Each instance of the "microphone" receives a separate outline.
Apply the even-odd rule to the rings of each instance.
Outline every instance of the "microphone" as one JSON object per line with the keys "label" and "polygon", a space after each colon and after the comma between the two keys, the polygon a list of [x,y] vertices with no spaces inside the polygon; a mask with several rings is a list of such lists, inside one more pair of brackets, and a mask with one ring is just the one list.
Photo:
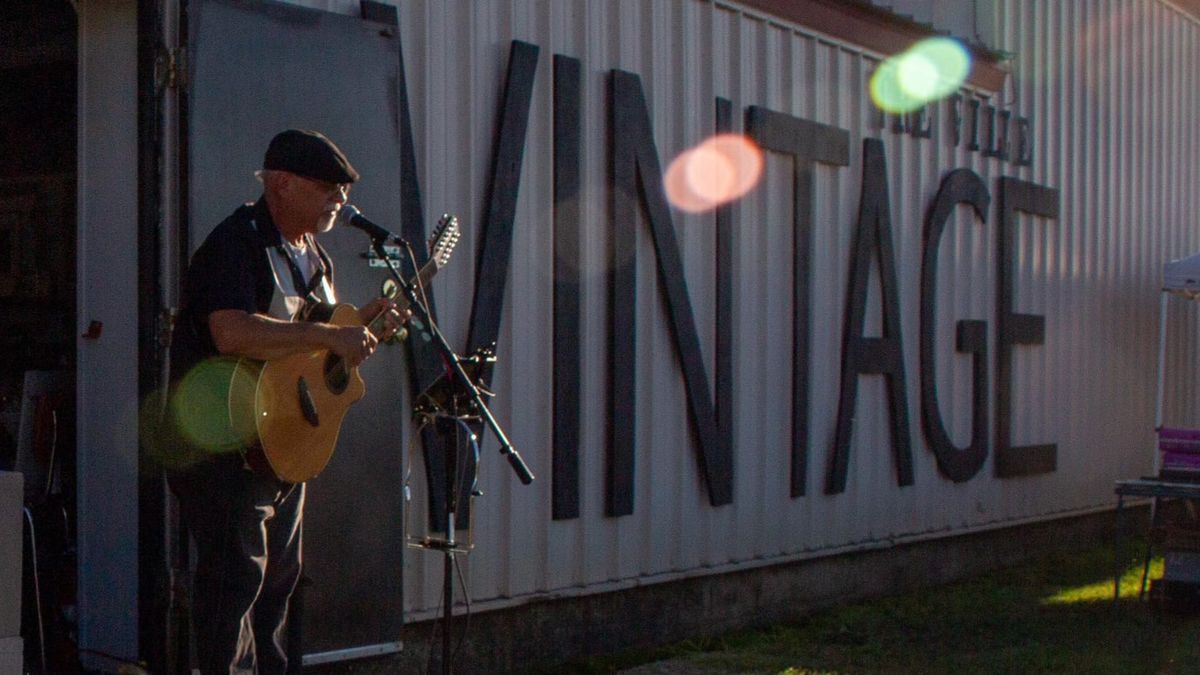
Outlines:
{"label": "microphone", "polygon": [[337,225],[353,227],[366,233],[372,240],[391,241],[402,245],[406,244],[403,239],[385,228],[374,223],[361,214],[358,208],[351,204],[347,204],[341,208],[337,217]]}

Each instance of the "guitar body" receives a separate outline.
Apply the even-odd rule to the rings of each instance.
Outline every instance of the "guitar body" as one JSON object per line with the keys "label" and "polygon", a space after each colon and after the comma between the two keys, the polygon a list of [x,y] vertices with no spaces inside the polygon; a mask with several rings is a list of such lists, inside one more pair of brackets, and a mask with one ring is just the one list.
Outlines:
{"label": "guitar body", "polygon": [[[313,479],[325,468],[335,449],[341,425],[349,407],[364,397],[365,386],[357,368],[345,368],[344,361],[328,350],[316,350],[265,361],[240,359],[229,375],[227,394],[229,418],[234,446],[250,447],[246,459],[256,468],[270,471],[281,480],[297,483]],[[430,259],[409,283],[426,285],[447,261],[460,235],[457,218],[444,214],[430,239]],[[307,319],[342,326],[364,326],[357,309],[351,304],[317,306]],[[377,323],[385,317],[382,313],[365,326],[378,336]],[[398,310],[405,310],[408,301],[390,294]]]}
{"label": "guitar body", "polygon": [[[342,422],[349,407],[364,397],[365,386],[357,368],[345,368],[342,361],[327,349],[293,354],[264,362],[242,359],[232,380],[229,392],[230,419],[236,433],[243,438],[257,437],[262,454],[271,471],[281,480],[296,483],[313,479],[324,469],[334,452]],[[334,307],[326,322],[341,326],[363,326],[354,305],[341,304]]]}

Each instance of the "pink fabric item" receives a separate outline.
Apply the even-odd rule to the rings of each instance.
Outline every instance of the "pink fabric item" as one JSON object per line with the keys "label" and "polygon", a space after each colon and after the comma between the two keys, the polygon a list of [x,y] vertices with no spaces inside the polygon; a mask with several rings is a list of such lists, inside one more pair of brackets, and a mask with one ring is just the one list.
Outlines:
{"label": "pink fabric item", "polygon": [[1166,453],[1183,453],[1200,454],[1200,429],[1188,429],[1163,427],[1158,431],[1159,449]]}
{"label": "pink fabric item", "polygon": [[1200,470],[1200,453],[1183,453],[1171,451],[1163,452],[1163,460],[1161,465],[1163,469],[1179,469]]}
{"label": "pink fabric item", "polygon": [[1194,441],[1170,440],[1160,440],[1159,445],[1160,450],[1166,452],[1170,451],[1174,452],[1195,453],[1200,453],[1200,442]]}
{"label": "pink fabric item", "polygon": [[1173,428],[1169,427],[1161,427],[1158,432],[1159,439],[1175,439],[1200,441],[1200,429]]}

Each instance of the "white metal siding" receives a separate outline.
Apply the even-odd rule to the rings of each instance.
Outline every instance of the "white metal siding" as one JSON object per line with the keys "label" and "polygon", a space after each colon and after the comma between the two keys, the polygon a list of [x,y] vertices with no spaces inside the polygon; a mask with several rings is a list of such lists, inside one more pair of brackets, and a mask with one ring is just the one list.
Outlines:
{"label": "white metal siding", "polygon": [[[435,281],[443,327],[456,346],[464,346],[497,116],[511,39],[540,45],[500,340],[494,411],[539,478],[530,488],[518,484],[488,438],[483,454],[482,499],[475,500],[475,550],[469,557],[472,598],[490,607],[540,595],[583,593],[1013,523],[1112,506],[1112,480],[1147,472],[1151,466],[1158,281],[1162,263],[1195,251],[1198,141],[1195,129],[1197,23],[1157,0],[996,1],[996,47],[1016,54],[1008,85],[990,101],[1034,121],[1034,165],[1024,169],[951,146],[943,106],[937,106],[934,139],[917,139],[875,127],[866,88],[877,56],[723,1],[398,2],[420,175],[427,215],[456,211],[467,229],[458,257]],[[647,228],[638,232],[638,447],[634,514],[616,519],[603,516],[606,376],[606,76],[615,67],[641,75],[662,165],[712,132],[714,95],[732,99],[738,129],[746,106],[759,105],[851,131],[850,167],[817,166],[814,223],[811,442],[807,497],[789,498],[791,183],[789,162],[770,154],[762,184],[737,204],[734,252],[735,392],[734,503],[714,509],[703,490]],[[942,238],[938,293],[938,390],[951,437],[964,445],[970,436],[970,359],[953,351],[956,320],[987,321],[991,383],[995,382],[997,179],[1008,174],[1060,190],[1061,210],[1056,221],[1019,216],[1014,311],[1046,315],[1046,344],[1013,351],[1013,444],[1058,443],[1057,472],[1002,481],[993,476],[994,447],[982,471],[962,485],[941,478],[921,432],[918,349],[922,221],[944,174],[957,167],[970,167],[984,179],[993,199],[983,226],[960,206]],[[882,137],[886,149],[915,473],[914,486],[898,488],[891,454],[883,377],[861,377],[847,488],[843,495],[822,494],[836,413],[850,250],[860,197],[862,139]],[[550,518],[552,225],[551,58],[557,52],[580,59],[583,67],[583,246],[581,518],[557,522]],[[714,370],[715,226],[713,216],[672,213],[710,381]],[[1168,422],[1194,424],[1197,313],[1175,300],[1169,352]],[[405,600],[413,620],[436,612],[442,562],[434,555],[409,555]],[[868,303],[868,334],[881,331],[878,273],[873,270]],[[332,0],[305,4],[353,14],[358,2]],[[994,443],[994,384],[988,390]]]}

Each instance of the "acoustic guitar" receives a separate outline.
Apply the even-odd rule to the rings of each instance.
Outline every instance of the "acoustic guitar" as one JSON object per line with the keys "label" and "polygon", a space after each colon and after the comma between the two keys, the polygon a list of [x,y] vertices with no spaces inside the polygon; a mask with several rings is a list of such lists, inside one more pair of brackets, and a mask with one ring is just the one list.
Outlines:
{"label": "acoustic guitar", "polygon": [[[357,367],[351,367],[331,350],[316,350],[265,361],[240,358],[231,377],[228,395],[230,421],[236,436],[251,441],[247,459],[258,468],[268,469],[281,480],[296,483],[313,479],[325,468],[334,451],[343,419],[349,407],[365,395],[365,386]],[[412,280],[413,285],[424,286],[447,263],[460,234],[456,217],[444,215],[429,240],[430,259]],[[349,303],[315,308],[307,318],[340,326],[363,326],[357,308]],[[383,312],[364,325],[377,335],[383,331]],[[400,311],[408,307],[407,298],[395,298]]]}

